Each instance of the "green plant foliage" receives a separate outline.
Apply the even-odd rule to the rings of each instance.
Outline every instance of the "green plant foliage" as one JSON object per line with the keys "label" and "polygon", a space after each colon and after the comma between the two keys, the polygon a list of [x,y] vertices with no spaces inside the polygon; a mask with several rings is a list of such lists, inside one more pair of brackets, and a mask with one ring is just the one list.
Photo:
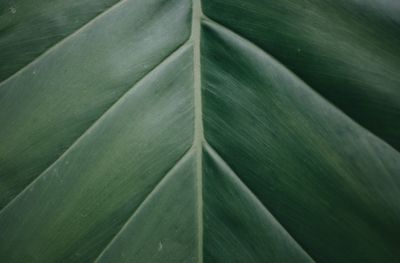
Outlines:
{"label": "green plant foliage", "polygon": [[15,0],[0,2],[0,262],[277,262],[398,262],[400,258],[400,68],[400,3],[395,0],[188,0],[90,0],[77,1],[47,0],[27,1]]}

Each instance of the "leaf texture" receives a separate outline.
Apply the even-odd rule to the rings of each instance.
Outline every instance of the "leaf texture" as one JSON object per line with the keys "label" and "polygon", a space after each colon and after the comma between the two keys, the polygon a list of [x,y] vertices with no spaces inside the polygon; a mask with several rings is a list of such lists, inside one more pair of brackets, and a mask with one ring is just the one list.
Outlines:
{"label": "leaf texture", "polygon": [[[162,5],[165,1],[156,0],[138,6],[135,1],[127,1],[115,6],[99,16],[77,34],[60,44],[29,66],[0,85],[0,121],[5,124],[0,131],[0,137],[4,138],[0,147],[1,157],[1,184],[5,189],[1,191],[0,204],[4,205],[52,163],[119,98],[154,67],[173,51],[184,43],[189,34],[190,4],[186,1],[169,1]],[[160,18],[154,20],[148,14],[152,14]]]}
{"label": "leaf texture", "polygon": [[[382,260],[382,250],[388,260],[396,258],[396,242],[396,234],[392,231],[398,227],[399,208],[398,204],[399,186],[399,153],[345,116],[320,97],[290,72],[262,51],[221,26],[206,21],[203,28],[204,40],[203,59],[204,119],[206,140],[214,147],[244,182],[260,199],[286,228],[306,249],[317,261],[336,262],[347,261],[352,262],[360,260],[364,262]],[[363,251],[363,254],[337,253],[347,251]],[[389,251],[395,252],[392,256]]]}
{"label": "leaf texture", "polygon": [[400,44],[400,2],[391,0],[384,1],[374,0],[340,0],[336,1],[314,0],[285,0],[281,1],[267,0],[263,1],[257,0],[242,1],[234,0],[204,0],[203,8],[206,15],[246,37],[283,63],[322,95],[336,105],[352,118],[369,129],[397,149],[400,149],[400,76],[399,72],[400,64],[399,48]]}
{"label": "leaf texture", "polygon": [[215,0],[81,1],[77,3],[41,0],[36,3],[18,1],[0,4],[5,11],[1,17],[0,46],[0,262],[397,262],[400,257],[398,246],[400,242],[400,157],[399,148],[400,98],[399,5],[394,1],[325,1]]}

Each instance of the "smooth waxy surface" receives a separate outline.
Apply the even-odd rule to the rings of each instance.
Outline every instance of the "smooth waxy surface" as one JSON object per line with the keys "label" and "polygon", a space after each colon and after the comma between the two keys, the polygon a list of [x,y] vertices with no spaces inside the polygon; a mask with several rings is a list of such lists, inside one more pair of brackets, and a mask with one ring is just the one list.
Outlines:
{"label": "smooth waxy surface", "polygon": [[393,1],[272,1],[204,0],[202,4],[198,0],[104,1],[85,0],[78,3],[41,1],[37,2],[17,2],[1,17],[0,50],[0,124],[0,262],[396,262],[400,256],[398,248],[400,232],[400,155],[398,151],[400,114],[399,83],[399,5]]}

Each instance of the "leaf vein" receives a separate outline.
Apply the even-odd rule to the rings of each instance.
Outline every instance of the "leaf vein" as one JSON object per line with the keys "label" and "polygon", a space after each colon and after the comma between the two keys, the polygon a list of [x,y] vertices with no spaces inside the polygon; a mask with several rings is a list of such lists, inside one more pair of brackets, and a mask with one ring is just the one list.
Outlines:
{"label": "leaf vein", "polygon": [[205,142],[204,145],[205,150],[207,151],[214,160],[222,166],[236,179],[240,186],[242,186],[243,190],[247,192],[252,198],[252,201],[258,204],[264,209],[266,213],[270,215],[273,219],[286,233],[291,240],[310,258],[312,262],[316,262],[304,248],[289,232],[278,220],[270,211],[263,202],[261,202],[259,198],[257,196],[241,179],[238,175],[229,165],[219,154],[208,142]]}
{"label": "leaf vein", "polygon": [[190,154],[194,151],[194,147],[192,145],[180,158],[166,173],[158,182],[154,188],[149,192],[143,200],[137,207],[132,214],[125,222],[117,233],[112,237],[108,243],[95,259],[94,262],[98,262],[102,257],[107,250],[111,247],[121,234],[125,231],[129,224],[133,221],[135,217],[150,199],[150,198],[156,194],[163,185],[166,180],[173,175],[175,170],[179,168],[181,164],[183,164],[189,157],[190,159]]}
{"label": "leaf vein", "polygon": [[369,129],[362,125],[356,120],[354,119],[345,112],[339,108],[329,100],[322,95],[313,88],[295,73],[280,61],[263,49],[248,39],[242,36],[226,26],[210,18],[205,15],[203,15],[204,22],[215,26],[221,28],[226,31],[245,41],[250,47],[255,49],[259,52],[269,57],[272,61],[285,70],[291,75],[295,77],[298,81],[302,82],[306,88],[325,102],[338,111],[345,117],[362,129],[378,139],[380,141],[388,146],[398,153],[400,152],[387,142]]}
{"label": "leaf vein", "polygon": [[52,51],[57,49],[59,47],[69,39],[77,35],[96,21],[128,0],[120,0],[113,5],[101,12],[85,23],[80,27],[71,33],[67,35],[52,45],[50,45],[47,49],[43,51],[36,57],[34,59],[24,66],[23,66],[11,75],[2,81],[0,83],[0,87],[4,85],[6,83],[10,81],[20,74],[21,74],[26,70],[32,65],[33,65],[43,57],[44,57]]}
{"label": "leaf vein", "polygon": [[169,63],[171,61],[182,51],[189,46],[189,41],[186,41],[170,54],[163,59],[152,69],[148,72],[142,77],[133,84],[133,86],[126,91],[106,110],[76,139],[72,144],[47,167],[37,176],[17,195],[6,204],[0,211],[0,215],[26,192],[27,192],[29,188],[45,174],[52,167],[82,141],[84,137],[90,135],[90,131],[100,124],[105,116],[114,109],[115,109],[125,96],[129,93],[137,86],[142,82],[158,68],[163,64]]}

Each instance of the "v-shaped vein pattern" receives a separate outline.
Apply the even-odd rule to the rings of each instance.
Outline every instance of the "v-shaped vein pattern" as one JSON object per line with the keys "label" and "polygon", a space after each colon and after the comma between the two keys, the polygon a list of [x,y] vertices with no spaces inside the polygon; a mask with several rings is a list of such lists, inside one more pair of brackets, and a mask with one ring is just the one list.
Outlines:
{"label": "v-shaped vein pattern", "polygon": [[2,229],[0,239],[0,254],[5,262],[59,262],[90,261],[96,258],[102,250],[165,174],[191,146],[193,139],[193,95],[191,84],[193,80],[192,57],[191,45],[186,45],[153,71],[121,100],[76,144],[9,206],[0,214],[0,225]]}
{"label": "v-shaped vein pattern", "polygon": [[[244,24],[250,30],[242,34],[259,44],[260,48],[227,28],[202,15],[200,0],[159,0],[139,1],[125,0],[100,16],[47,52],[12,78],[0,85],[0,122],[6,124],[0,131],[0,192],[0,203],[4,208],[0,213],[0,262],[315,262],[395,262],[400,256],[398,249],[400,222],[400,153],[341,112],[268,54],[270,45],[257,38],[269,28],[274,32],[275,24],[260,25],[260,20],[285,24],[274,20],[274,12],[283,13],[285,18],[300,6],[292,0],[285,0],[287,14],[282,11],[282,4],[270,1],[203,0],[205,14],[242,33]],[[291,55],[291,36],[264,34],[274,44],[280,39]],[[361,26],[354,28],[356,35],[377,40]],[[350,19],[342,22],[355,26],[360,20],[338,13],[338,17]],[[290,69],[297,70],[297,64],[282,57]],[[397,59],[387,62],[386,70],[392,72]],[[312,10],[319,13],[321,1],[314,0]],[[389,40],[384,40],[384,54],[392,48]],[[248,22],[250,9],[254,14],[254,27]],[[235,15],[238,8],[244,10],[245,19]],[[395,76],[387,87],[394,94]],[[333,26],[340,37],[347,36],[339,27]],[[345,5],[338,0],[338,6],[329,10],[342,10]],[[322,11],[320,21],[332,19]],[[258,7],[262,3],[270,8],[266,11]],[[110,1],[97,3],[105,6],[115,2]],[[328,47],[317,38],[322,49]],[[390,28],[386,34],[398,29]],[[360,50],[359,55],[370,51]]]}
{"label": "v-shaped vein pattern", "polygon": [[222,26],[206,20],[203,25],[202,45],[203,107],[205,138],[299,244],[318,262],[374,262],[378,261],[395,262],[399,256],[396,246],[399,240],[395,230],[400,226],[400,207],[397,200],[400,196],[400,154],[384,142],[354,122],[323,99],[279,63],[257,47]]}
{"label": "v-shaped vein pattern", "polygon": [[[135,1],[126,1],[99,18],[52,51],[47,53],[17,76],[4,83],[0,88],[0,123],[5,123],[0,130],[0,172],[1,176],[0,207],[4,207],[13,197],[49,166],[97,119],[119,98],[139,80],[171,53],[186,41],[190,32],[190,3],[186,0],[152,0],[140,5]],[[158,19],[151,19],[154,15]]]}

